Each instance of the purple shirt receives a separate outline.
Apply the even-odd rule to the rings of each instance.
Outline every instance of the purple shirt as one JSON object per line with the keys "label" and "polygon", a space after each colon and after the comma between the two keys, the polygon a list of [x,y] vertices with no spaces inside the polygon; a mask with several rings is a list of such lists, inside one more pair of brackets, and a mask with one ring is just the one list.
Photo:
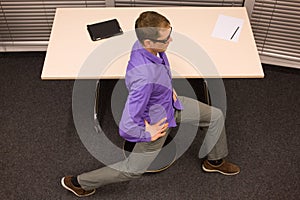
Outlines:
{"label": "purple shirt", "polygon": [[129,92],[125,106],[119,126],[119,133],[124,139],[133,142],[151,142],[151,136],[149,132],[145,131],[145,124],[144,120],[147,120],[149,124],[154,124],[166,117],[170,127],[175,127],[176,125],[174,115],[175,109],[182,110],[183,108],[178,99],[175,103],[173,100],[173,92],[172,81],[169,63],[165,52],[159,53],[159,57],[154,55],[143,48],[143,47],[138,40],[133,46],[127,68],[125,79],[126,86]]}

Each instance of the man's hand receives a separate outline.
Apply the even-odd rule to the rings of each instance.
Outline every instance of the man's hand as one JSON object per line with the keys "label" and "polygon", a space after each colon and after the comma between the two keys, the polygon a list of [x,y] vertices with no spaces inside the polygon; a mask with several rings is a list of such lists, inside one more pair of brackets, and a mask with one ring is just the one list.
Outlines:
{"label": "man's hand", "polygon": [[165,136],[167,128],[168,128],[168,123],[166,123],[166,118],[161,119],[158,123],[151,125],[145,120],[144,119],[145,123],[145,130],[150,133],[151,137],[151,141],[154,141],[161,137]]}
{"label": "man's hand", "polygon": [[177,94],[174,88],[173,89],[173,101],[176,102],[177,100]]}

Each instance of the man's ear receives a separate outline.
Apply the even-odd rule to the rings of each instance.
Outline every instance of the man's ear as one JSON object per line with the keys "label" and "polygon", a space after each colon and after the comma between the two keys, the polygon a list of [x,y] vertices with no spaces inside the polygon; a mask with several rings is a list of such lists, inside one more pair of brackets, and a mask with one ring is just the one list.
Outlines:
{"label": "man's ear", "polygon": [[151,41],[149,39],[145,39],[143,42],[144,47],[146,48],[150,48],[151,46]]}

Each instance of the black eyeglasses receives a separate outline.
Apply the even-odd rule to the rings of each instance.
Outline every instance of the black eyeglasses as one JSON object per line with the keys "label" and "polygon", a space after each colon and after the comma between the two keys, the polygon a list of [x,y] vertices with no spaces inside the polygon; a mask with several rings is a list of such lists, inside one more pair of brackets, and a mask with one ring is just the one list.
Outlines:
{"label": "black eyeglasses", "polygon": [[171,29],[169,34],[166,39],[162,40],[152,39],[148,39],[154,42],[157,42],[166,44],[167,43],[171,36],[172,31],[172,27],[170,27]]}

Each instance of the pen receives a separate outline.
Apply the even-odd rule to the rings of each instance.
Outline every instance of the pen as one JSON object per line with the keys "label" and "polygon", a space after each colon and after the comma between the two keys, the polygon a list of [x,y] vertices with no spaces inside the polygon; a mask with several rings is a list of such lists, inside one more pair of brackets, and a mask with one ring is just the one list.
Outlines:
{"label": "pen", "polygon": [[231,40],[234,36],[238,30],[239,28],[239,26],[238,26],[233,34],[230,39]]}

